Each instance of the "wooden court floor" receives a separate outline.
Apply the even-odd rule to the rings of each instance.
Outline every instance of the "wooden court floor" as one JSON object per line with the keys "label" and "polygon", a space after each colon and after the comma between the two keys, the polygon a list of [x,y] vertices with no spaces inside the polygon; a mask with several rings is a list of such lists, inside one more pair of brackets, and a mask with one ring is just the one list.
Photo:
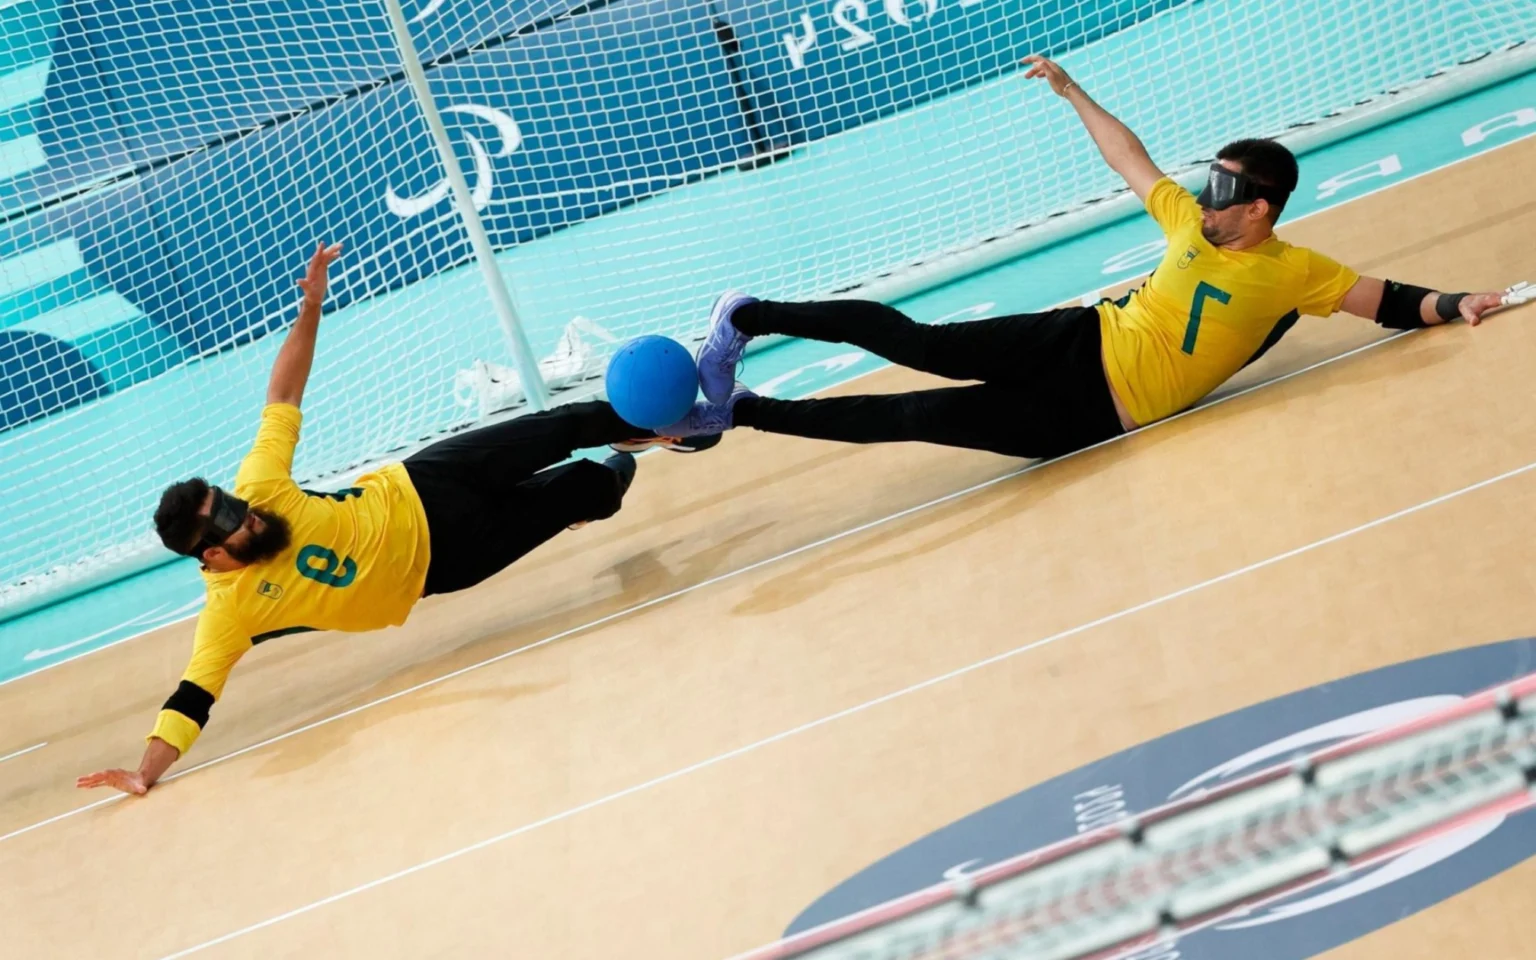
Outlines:
{"label": "wooden court floor", "polygon": [[[183,623],[0,688],[0,753],[45,740],[50,746],[0,767],[0,954],[9,957],[161,957],[200,946],[207,957],[721,958],[773,939],[815,897],[892,850],[1025,787],[1160,735],[1293,690],[1456,647],[1536,634],[1536,470],[1466,489],[1536,462],[1535,309],[1523,308],[1472,329],[1459,325],[1395,339],[1040,469],[996,456],[913,445],[857,448],[738,431],[709,455],[649,455],[619,516],[559,538],[479,590],[424,602],[405,627],[366,636],[317,634],[259,646],[236,671],[204,737],[175,770],[236,754],[151,791],[14,833],[103,798],[73,790],[77,773],[137,762],[143,735],[184,664],[193,629]],[[1282,232],[1371,272],[1449,288],[1493,288],[1536,275],[1536,138],[1305,220]],[[1333,952],[1351,960],[1516,956],[1536,884],[1530,860],[1465,893]],[[1226,395],[1382,338],[1369,322],[1306,320]],[[928,382],[909,372],[884,371],[843,389],[887,392]],[[1366,524],[1458,491],[1460,495],[1372,526]]]}

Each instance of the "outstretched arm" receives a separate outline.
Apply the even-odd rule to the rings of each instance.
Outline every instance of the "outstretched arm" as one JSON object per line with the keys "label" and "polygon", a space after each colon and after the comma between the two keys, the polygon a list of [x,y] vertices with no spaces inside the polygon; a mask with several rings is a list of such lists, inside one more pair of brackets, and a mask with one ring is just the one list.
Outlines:
{"label": "outstretched arm", "polygon": [[1459,317],[1472,326],[1478,325],[1487,313],[1500,307],[1524,302],[1532,297],[1524,285],[1499,293],[1480,293],[1454,294],[1448,297],[1443,315],[1440,305],[1442,294],[1436,291],[1399,284],[1394,285],[1398,291],[1392,298],[1388,297],[1388,281],[1362,275],[1346,294],[1341,306],[1343,311],[1398,329],[1437,325]]}
{"label": "outstretched arm", "polygon": [[310,261],[305,278],[297,282],[304,292],[297,321],[290,330],[274,363],[266,398],[268,404],[281,403],[299,406],[312,365],[322,305],[327,289],[327,271],[330,264],[340,256],[341,244],[326,247],[321,241]]}
{"label": "outstretched arm", "polygon": [[1022,62],[1032,65],[1025,77],[1047,79],[1053,91],[1072,105],[1110,168],[1123,178],[1137,197],[1144,201],[1154,185],[1165,176],[1152,160],[1143,143],[1129,128],[1098,104],[1055,62],[1040,56],[1028,56]]}
{"label": "outstretched arm", "polygon": [[199,736],[213,706],[235,664],[252,645],[250,638],[230,618],[205,610],[199,618],[193,656],[175,691],[165,703],[147,740],[147,747],[137,771],[110,769],[79,777],[76,785],[81,788],[110,787],[129,794],[145,794],[176,761],[186,753]]}

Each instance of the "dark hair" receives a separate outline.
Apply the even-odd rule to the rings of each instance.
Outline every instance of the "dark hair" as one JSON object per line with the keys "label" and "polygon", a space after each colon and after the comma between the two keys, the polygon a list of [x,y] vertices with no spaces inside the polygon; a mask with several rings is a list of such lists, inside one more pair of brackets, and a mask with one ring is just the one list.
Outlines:
{"label": "dark hair", "polygon": [[154,516],[156,530],[163,544],[173,552],[184,553],[195,545],[200,536],[204,522],[199,513],[210,489],[208,484],[201,476],[169,485],[163,492]]}
{"label": "dark hair", "polygon": [[1296,188],[1299,178],[1298,163],[1289,149],[1275,140],[1254,138],[1237,140],[1227,144],[1217,154],[1218,159],[1238,162],[1243,173],[1259,184],[1280,191],[1285,197],[1278,201],[1270,201],[1272,220],[1277,220],[1290,195]]}

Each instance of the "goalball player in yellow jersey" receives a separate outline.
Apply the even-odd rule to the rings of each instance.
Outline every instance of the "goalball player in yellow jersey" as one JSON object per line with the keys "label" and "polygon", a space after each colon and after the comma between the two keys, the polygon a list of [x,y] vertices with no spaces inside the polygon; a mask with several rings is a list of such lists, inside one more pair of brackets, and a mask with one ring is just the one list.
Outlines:
{"label": "goalball player in yellow jersey", "polygon": [[[616,514],[636,470],[633,452],[653,445],[688,453],[715,445],[716,436],[685,443],[625,423],[605,401],[572,404],[459,434],[358,479],[353,487],[331,493],[302,490],[290,476],[302,420],[299,407],[310,370],[329,266],[341,249],[320,244],[309,264],[300,312],[275,361],[254,446],[241,465],[230,493],[197,477],[167,488],[155,515],[156,529],[167,548],[201,560],[208,598],[197,624],[192,656],[183,678],[158,715],[138,770],[111,769],[78,778],[80,788],[109,786],[127,793],[144,794],[197,739],[236,662],[257,642],[311,630],[365,631],[403,623],[419,598],[463,589],[483,581],[564,529]],[[582,459],[557,467],[577,450],[605,445],[620,451],[601,464]]]}
{"label": "goalball player in yellow jersey", "polygon": [[[1273,140],[1239,140],[1222,148],[1198,199],[1161,173],[1136,135],[1089,97],[1056,63],[1041,57],[1028,57],[1028,78],[1043,78],[1073,106],[1110,167],[1125,180],[1168,237],[1168,251],[1146,284],[1116,302],[938,326],[916,323],[888,306],[870,302],[778,303],[729,292],[715,301],[709,337],[699,351],[697,368],[705,398],[684,420],[661,431],[680,436],[715,434],[735,426],[847,442],[922,441],[1026,457],[1056,457],[1185,410],[1270,348],[1304,314],[1325,317],[1342,310],[1395,329],[1410,329],[1462,318],[1475,326],[1490,309],[1528,299],[1529,293],[1440,294],[1424,288],[1366,277],[1316,252],[1280,241],[1272,230],[1299,178],[1294,156]],[[757,397],[733,381],[748,339],[768,333],[852,344],[904,366],[977,385],[885,395],[787,401]]]}

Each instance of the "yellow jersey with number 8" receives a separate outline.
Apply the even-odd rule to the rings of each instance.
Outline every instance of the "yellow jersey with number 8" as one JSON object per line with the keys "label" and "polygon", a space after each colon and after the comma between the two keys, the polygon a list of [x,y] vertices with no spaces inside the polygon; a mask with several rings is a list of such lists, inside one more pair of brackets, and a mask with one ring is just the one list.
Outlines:
{"label": "yellow jersey with number 8", "polygon": [[1145,201],[1147,210],[1168,237],[1167,253],[1144,285],[1118,300],[1098,304],[1106,371],[1111,386],[1135,422],[1144,425],[1179,412],[1202,398],[1275,344],[1302,314],[1324,317],[1334,314],[1360,275],[1325,256],[1271,237],[1255,247],[1235,252],[1211,245],[1201,234],[1202,211],[1191,194],[1168,177],[1155,184]]}
{"label": "yellow jersey with number 8", "polygon": [[300,409],[284,403],[265,406],[255,443],[239,469],[232,491],[251,505],[284,517],[293,533],[289,547],[269,560],[226,573],[203,570],[208,600],[197,622],[193,652],[177,693],[162,710],[150,735],[166,741],[184,754],[200,734],[209,707],[218,699],[235,664],[256,643],[282,635],[313,630],[365,631],[403,623],[422,592],[431,554],[425,511],[404,467],[396,462],[359,478],[351,489],[325,493],[302,490],[290,476],[302,420]]}

